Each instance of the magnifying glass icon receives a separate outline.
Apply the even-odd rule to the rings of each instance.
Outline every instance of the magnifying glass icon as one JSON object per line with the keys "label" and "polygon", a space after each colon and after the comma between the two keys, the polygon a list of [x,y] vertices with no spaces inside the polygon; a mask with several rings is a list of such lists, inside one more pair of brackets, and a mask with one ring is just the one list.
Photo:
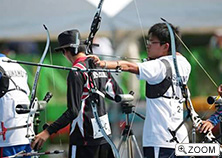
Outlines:
{"label": "magnifying glass icon", "polygon": [[178,147],[178,151],[182,152],[186,154],[188,153],[185,151],[185,147],[183,145],[179,145]]}

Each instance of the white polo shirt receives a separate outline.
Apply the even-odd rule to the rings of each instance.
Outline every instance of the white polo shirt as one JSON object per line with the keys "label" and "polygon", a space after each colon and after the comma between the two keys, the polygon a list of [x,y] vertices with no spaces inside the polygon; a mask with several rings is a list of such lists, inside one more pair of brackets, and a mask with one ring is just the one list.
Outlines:
{"label": "white polo shirt", "polygon": [[[180,101],[173,99],[169,99],[162,97],[157,98],[153,99],[146,98],[146,118],[144,123],[143,136],[143,146],[146,147],[152,146],[153,147],[158,147],[175,148],[176,142],[168,142],[173,138],[168,129],[175,130],[178,126],[183,120],[183,104],[178,102]],[[162,59],[169,61],[172,71],[173,84],[176,95],[177,96],[182,99],[182,96],[180,88],[176,82],[176,76],[172,58],[172,56],[165,56],[160,58],[142,63],[138,63],[139,69],[139,75],[137,76],[140,80],[144,80],[150,84],[157,84],[161,82],[166,76],[166,67],[161,60]],[[179,72],[185,84],[187,82],[191,71],[191,67],[188,61],[182,56],[177,55],[177,60]],[[178,131],[176,135],[177,138],[180,143],[182,142],[187,143],[188,141],[188,133],[186,127],[183,125]],[[164,95],[167,96],[172,96],[172,88],[170,87]]]}
{"label": "white polo shirt", "polygon": [[[28,114],[17,114],[15,110],[16,106],[19,104],[26,104],[29,106],[30,102],[28,97],[30,92],[27,82],[27,74],[25,70],[18,64],[14,63],[9,63],[3,62],[1,61],[9,58],[5,57],[0,57],[0,66],[5,70],[7,75],[11,77],[11,78],[16,84],[18,86],[22,89],[26,91],[27,94],[19,90],[14,90],[7,92],[4,96],[0,98],[0,122],[3,122],[5,127],[7,128],[14,127],[22,125],[26,125],[27,118]],[[0,147],[12,146],[16,145],[29,144],[29,140],[24,136],[27,134],[26,128],[19,128],[21,129],[11,130],[7,131],[5,137],[6,135],[6,140],[3,140],[3,138],[1,134],[0,136]],[[9,89],[11,89],[15,88],[15,85],[11,82],[13,81],[9,81]],[[2,131],[1,127],[0,126],[0,131]]]}

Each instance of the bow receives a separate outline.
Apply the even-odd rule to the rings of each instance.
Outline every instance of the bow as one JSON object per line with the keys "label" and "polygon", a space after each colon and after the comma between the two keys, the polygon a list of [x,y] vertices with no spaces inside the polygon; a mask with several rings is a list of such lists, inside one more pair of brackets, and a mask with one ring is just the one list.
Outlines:
{"label": "bow", "polygon": [[[186,84],[184,83],[183,82],[182,78],[180,75],[179,70],[177,64],[176,52],[175,39],[174,33],[172,28],[168,22],[165,19],[161,18],[165,23],[166,24],[170,34],[171,42],[171,46],[173,61],[176,74],[176,79],[179,84],[179,86],[181,90],[184,100],[186,106],[189,111],[189,114],[191,119],[193,123],[193,127],[197,128],[199,126],[202,124],[202,120],[199,116],[195,111],[192,104],[190,97],[189,95],[188,97],[188,88]],[[211,131],[208,131],[205,136],[205,139],[209,141],[212,141],[218,143],[217,139],[216,141],[214,136]],[[173,139],[173,140],[177,140],[176,136],[175,138],[176,132],[177,131],[170,131],[170,132],[174,138]],[[176,130],[184,123],[184,120],[180,126],[179,124],[179,126]]]}
{"label": "bow", "polygon": [[[85,43],[87,47],[86,52],[89,54],[93,54],[92,46],[96,44],[93,44],[93,40],[95,35],[99,29],[101,21],[101,16],[100,16],[102,8],[102,3],[103,5],[104,0],[100,0],[100,2],[97,9],[96,14],[94,16],[91,26],[89,35]],[[118,150],[113,142],[110,138],[106,133],[102,126],[102,124],[99,118],[99,117],[96,106],[97,106],[95,102],[93,101],[92,100],[91,107],[92,105],[93,114],[97,123],[99,128],[100,128],[102,134],[106,140],[110,145],[112,148],[115,157],[118,158],[120,157],[119,154]],[[91,91],[94,92],[95,89],[91,87]],[[91,72],[89,74],[93,79],[93,76]]]}
{"label": "bow", "polygon": [[94,94],[97,94],[103,98],[104,99],[105,99],[105,95],[101,92],[99,91],[95,82],[94,77],[92,73],[92,72],[87,73],[89,74],[89,78],[90,92],[90,96],[91,94],[94,99],[91,102],[91,104],[93,115],[100,130],[102,134],[105,139],[110,145],[112,149],[113,153],[115,157],[116,158],[120,158],[120,156],[118,150],[115,145],[111,139],[107,134],[106,131],[105,131],[98,114],[97,105],[98,107],[97,103],[97,99],[96,101],[97,96]]}
{"label": "bow", "polygon": [[89,53],[87,54],[93,54],[92,46],[96,44],[93,44],[93,40],[95,35],[99,29],[101,21],[101,16],[100,16],[102,8],[102,5],[104,0],[100,0],[100,2],[97,9],[96,14],[95,14],[90,28],[90,32],[86,41],[85,42],[85,43],[87,47],[87,51],[85,51]]}
{"label": "bow", "polygon": [[[27,120],[27,133],[26,137],[30,140],[34,138],[35,134],[35,133],[32,128],[33,128],[33,123],[36,111],[37,111],[38,103],[38,99],[36,97],[36,93],[38,80],[39,78],[41,67],[42,66],[38,66],[36,71],[33,87],[31,92],[31,96],[29,110],[30,110]],[[42,64],[44,60],[48,50],[50,41],[50,37],[49,32],[46,26],[44,25],[43,25],[47,33],[47,41],[44,51],[40,60],[39,64]],[[29,128],[28,124],[32,124],[31,128]]]}

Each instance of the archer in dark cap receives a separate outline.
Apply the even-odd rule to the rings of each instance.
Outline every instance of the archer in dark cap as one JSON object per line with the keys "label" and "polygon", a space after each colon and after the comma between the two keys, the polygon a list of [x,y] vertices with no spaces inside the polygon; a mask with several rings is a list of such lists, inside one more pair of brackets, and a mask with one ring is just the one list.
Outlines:
{"label": "archer in dark cap", "polygon": [[[92,100],[96,101],[98,113],[100,119],[106,133],[110,136],[111,132],[108,117],[105,107],[104,96],[108,97],[110,99],[114,100],[114,94],[118,94],[122,93],[122,91],[113,78],[110,73],[102,72],[93,72],[91,76],[90,73],[78,71],[70,71],[67,78],[67,110],[53,123],[45,130],[43,131],[35,137],[35,141],[32,143],[32,147],[35,147],[40,148],[50,135],[56,132],[70,124],[70,135],[69,158],[113,158],[114,156],[111,147],[104,138],[95,120],[91,106]],[[91,59],[86,56],[86,46],[81,40],[80,34],[78,30],[75,29],[62,32],[58,37],[59,47],[55,48],[55,51],[59,51],[63,52],[64,56],[72,63],[74,68],[83,69],[96,68]],[[91,89],[96,87],[99,92],[94,95],[90,95]],[[96,83],[92,85],[92,79]]]}
{"label": "archer in dark cap", "polygon": [[72,51],[72,54],[75,55],[79,53],[80,52],[85,52],[86,50],[86,44],[85,46],[83,41],[81,41],[81,39],[80,32],[76,29],[72,30],[69,30],[65,31],[60,34],[59,33],[58,39],[59,47],[55,48],[56,53],[57,52],[62,51],[63,53],[65,49],[70,48],[68,49],[74,50],[74,52]]}

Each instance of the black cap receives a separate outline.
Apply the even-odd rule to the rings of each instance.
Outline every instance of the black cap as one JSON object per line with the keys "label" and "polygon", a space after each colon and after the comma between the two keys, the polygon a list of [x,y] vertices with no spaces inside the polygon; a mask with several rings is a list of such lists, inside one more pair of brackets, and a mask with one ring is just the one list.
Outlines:
{"label": "black cap", "polygon": [[57,52],[62,50],[62,49],[70,47],[74,48],[78,48],[80,44],[81,40],[80,42],[81,37],[80,36],[80,32],[76,29],[72,29],[74,30],[69,30],[65,31],[60,34],[59,33],[58,39],[59,47],[55,48],[54,50]]}

